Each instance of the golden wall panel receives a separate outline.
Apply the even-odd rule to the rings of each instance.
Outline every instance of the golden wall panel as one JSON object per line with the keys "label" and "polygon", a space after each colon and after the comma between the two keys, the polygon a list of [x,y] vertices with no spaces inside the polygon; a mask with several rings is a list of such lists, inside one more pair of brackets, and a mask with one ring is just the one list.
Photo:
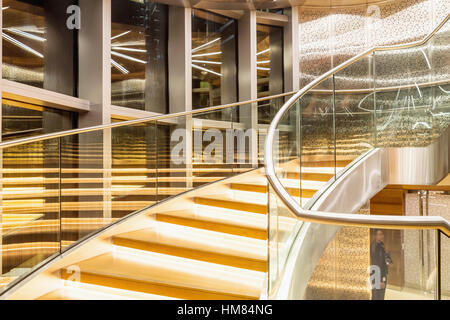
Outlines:
{"label": "golden wall panel", "polygon": [[[301,6],[299,12],[299,24],[300,38],[299,42],[300,58],[300,87],[304,86],[325,72],[361,52],[372,47],[414,41],[422,38],[434,29],[450,11],[450,2],[439,0],[400,0],[360,6],[339,8],[340,7],[317,8]],[[359,81],[365,76],[357,73],[354,80]]]}
{"label": "golden wall panel", "polygon": [[[318,263],[308,284],[306,296],[307,299],[322,300],[320,299],[347,300],[370,299],[370,290],[367,284],[368,275],[367,270],[370,264],[370,238],[369,229],[365,228],[349,227],[342,227],[338,232],[333,240],[329,244]],[[359,211],[360,214],[368,214],[368,209],[364,208]]]}

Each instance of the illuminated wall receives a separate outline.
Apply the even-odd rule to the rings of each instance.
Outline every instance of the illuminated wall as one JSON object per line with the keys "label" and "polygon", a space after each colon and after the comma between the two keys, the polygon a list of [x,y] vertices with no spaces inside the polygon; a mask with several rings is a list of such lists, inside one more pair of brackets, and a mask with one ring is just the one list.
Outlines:
{"label": "illuminated wall", "polygon": [[362,5],[349,7],[333,7],[333,0],[330,0],[330,7],[313,7],[301,6],[299,12],[299,19],[300,39],[299,43],[300,57],[300,87],[304,86],[318,76],[364,50],[376,46],[408,42],[421,39],[435,28],[450,11],[450,2],[439,0],[416,0],[384,1],[379,4]]}

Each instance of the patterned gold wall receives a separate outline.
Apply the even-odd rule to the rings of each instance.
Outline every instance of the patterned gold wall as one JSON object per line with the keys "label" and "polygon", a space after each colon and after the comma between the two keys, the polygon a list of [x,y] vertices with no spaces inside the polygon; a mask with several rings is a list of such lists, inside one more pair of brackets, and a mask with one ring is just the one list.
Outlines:
{"label": "patterned gold wall", "polygon": [[[434,272],[435,272],[434,248],[435,235],[433,231],[425,232],[405,233],[404,240],[406,244],[404,251],[405,268],[404,272],[405,276],[405,285],[409,287],[433,292],[435,284]],[[441,216],[450,221],[450,194],[447,192],[429,192],[428,196],[424,198],[423,214],[431,216]],[[441,283],[442,295],[450,300],[450,239],[441,234]],[[419,207],[421,199],[418,193],[407,193],[405,197],[405,214],[409,216],[414,216],[419,215]],[[420,258],[419,253],[422,246],[424,249],[424,262],[420,269],[416,267]]]}
{"label": "patterned gold wall", "polygon": [[366,49],[376,46],[409,42],[422,38],[434,29],[450,11],[450,1],[434,0],[400,0],[376,4],[371,4],[347,7],[312,8],[314,7],[301,6],[299,11],[300,51],[300,87],[302,87],[320,75]]}
{"label": "patterned gold wall", "polygon": [[[369,229],[365,228],[349,227],[342,227],[338,232],[333,240],[329,244],[319,261],[311,277],[307,288],[306,299],[318,300],[325,299],[347,300],[370,299],[370,291],[367,284],[368,275],[367,270],[370,264],[370,236]],[[361,214],[369,214],[368,204],[357,213]]]}

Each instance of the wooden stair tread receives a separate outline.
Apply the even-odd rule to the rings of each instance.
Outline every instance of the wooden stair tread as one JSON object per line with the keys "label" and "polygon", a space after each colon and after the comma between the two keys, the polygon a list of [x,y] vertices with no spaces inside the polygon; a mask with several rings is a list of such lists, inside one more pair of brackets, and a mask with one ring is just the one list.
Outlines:
{"label": "wooden stair tread", "polygon": [[166,214],[156,214],[155,217],[157,221],[186,226],[194,228],[207,230],[219,232],[251,238],[265,240],[267,239],[267,229],[259,229],[230,224],[211,221],[207,221],[203,220]]}
{"label": "wooden stair tread", "polygon": [[134,291],[114,288],[71,281],[65,281],[65,284],[63,288],[52,291],[38,298],[38,300],[170,300],[175,298],[173,298],[166,296],[156,295]]}
{"label": "wooden stair tread", "polygon": [[145,229],[118,235],[113,237],[113,243],[116,245],[177,256],[192,259],[226,265],[263,272],[267,271],[267,251],[264,240],[259,240],[204,230],[195,229],[189,227],[159,223],[156,227],[157,231],[152,229]]}
{"label": "wooden stair tread", "polygon": [[227,208],[232,209],[246,211],[255,213],[266,214],[267,212],[267,201],[262,200],[258,202],[254,201],[256,199],[252,199],[253,201],[238,200],[232,199],[229,196],[217,195],[216,196],[206,197],[195,197],[193,201],[197,204],[215,207]]}
{"label": "wooden stair tread", "polygon": [[162,254],[139,250],[114,246],[114,253],[107,253],[78,263],[81,272],[100,276],[113,277],[127,280],[181,287],[214,292],[246,296],[255,298],[259,296],[265,273],[220,265]]}

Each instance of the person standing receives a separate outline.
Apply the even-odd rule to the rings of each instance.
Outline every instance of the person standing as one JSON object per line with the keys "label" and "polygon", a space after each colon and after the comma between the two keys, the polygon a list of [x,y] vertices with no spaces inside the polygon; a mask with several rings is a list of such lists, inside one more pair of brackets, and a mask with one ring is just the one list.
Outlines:
{"label": "person standing", "polygon": [[[393,263],[389,253],[386,252],[384,244],[384,234],[383,230],[376,230],[375,239],[372,243],[370,249],[370,257],[371,265],[379,267],[379,273],[380,281],[375,281],[375,283],[372,287],[372,300],[384,300],[385,296],[387,280],[388,269],[389,265]],[[376,287],[378,283],[379,283],[379,287]]]}

